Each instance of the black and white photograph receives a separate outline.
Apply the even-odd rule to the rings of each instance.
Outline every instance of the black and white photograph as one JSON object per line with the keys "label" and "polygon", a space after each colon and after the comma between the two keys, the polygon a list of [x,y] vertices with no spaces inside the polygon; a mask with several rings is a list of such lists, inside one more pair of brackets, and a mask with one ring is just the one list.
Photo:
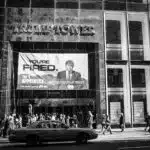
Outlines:
{"label": "black and white photograph", "polygon": [[79,150],[150,150],[150,0],[0,0],[0,150]]}

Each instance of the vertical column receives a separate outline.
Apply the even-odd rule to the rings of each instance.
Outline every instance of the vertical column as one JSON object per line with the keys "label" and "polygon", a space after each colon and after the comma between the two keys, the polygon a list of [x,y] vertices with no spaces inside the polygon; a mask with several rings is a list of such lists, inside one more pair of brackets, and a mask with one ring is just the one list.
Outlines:
{"label": "vertical column", "polygon": [[150,68],[148,65],[145,69],[146,85],[146,102],[147,108],[146,109],[148,114],[150,114]]}
{"label": "vertical column", "polygon": [[101,121],[102,114],[106,114],[107,113],[106,102],[107,104],[106,99],[106,76],[105,63],[105,59],[104,50],[103,52],[104,48],[100,47],[99,50],[99,88],[97,90],[97,98],[96,96],[97,100],[96,99],[97,103],[96,105],[98,117],[97,123],[99,124]]}
{"label": "vertical column", "polygon": [[5,110],[5,101],[3,97],[4,95],[3,91],[4,89],[4,84],[5,84],[3,80],[4,73],[3,72],[4,68],[3,70],[4,63],[3,65],[4,58],[3,55],[4,51],[4,47],[3,49],[4,43],[3,45],[4,41],[4,32],[5,16],[5,0],[2,0],[0,3],[0,64],[1,62],[0,67],[0,117],[3,116],[4,116]]}
{"label": "vertical column", "polygon": [[11,103],[11,71],[12,57],[13,59],[12,55],[12,51],[10,43],[9,44],[7,33],[8,35],[7,28],[7,15],[6,0],[5,2],[4,9],[3,14],[4,12],[3,26],[3,30],[4,30],[3,34],[3,38],[2,53],[1,58],[2,56],[1,73],[1,101],[2,105],[3,115],[6,114],[10,113],[11,109],[10,111]]}
{"label": "vertical column", "polygon": [[104,23],[105,25],[104,10],[104,2],[102,2],[101,20],[101,35],[99,43],[99,92],[100,96],[99,101],[97,98],[98,107],[97,105],[98,111],[98,118],[97,122],[98,124],[102,122],[101,121],[102,115],[107,113],[107,102],[106,93],[107,95],[106,90],[106,82],[107,84],[106,80],[107,76],[106,75],[106,64],[105,47],[105,36],[104,31],[105,31],[104,27],[105,29]]}
{"label": "vertical column", "polygon": [[100,119],[102,114],[106,112],[106,95],[105,90],[106,92],[105,85],[105,71],[104,44],[103,24],[103,18],[102,3],[101,1],[91,0],[80,0],[80,10],[79,23],[93,26],[94,29],[96,34],[93,36],[84,37],[80,37],[80,42],[92,42],[97,43],[95,49],[96,50],[92,52],[96,54],[95,55],[96,81],[96,107],[97,121],[97,125],[100,124]]}

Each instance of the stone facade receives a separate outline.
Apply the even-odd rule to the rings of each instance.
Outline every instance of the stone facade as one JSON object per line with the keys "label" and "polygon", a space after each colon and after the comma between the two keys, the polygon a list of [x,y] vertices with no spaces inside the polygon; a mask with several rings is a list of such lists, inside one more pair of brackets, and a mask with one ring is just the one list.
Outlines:
{"label": "stone facade", "polygon": [[[98,51],[95,52],[97,64],[96,62],[96,83],[97,81],[96,90],[96,107],[98,115],[106,112],[105,77],[105,65],[104,54],[103,19],[103,13],[101,10],[75,9],[64,9],[42,8],[32,8],[10,7],[5,9],[6,16],[5,20],[6,24],[5,25],[6,30],[4,35],[5,37],[5,47],[3,53],[3,60],[1,69],[2,73],[1,90],[2,88],[1,97],[1,102],[5,102],[4,103],[5,110],[3,112],[7,113],[11,111],[11,106],[13,103],[11,99],[12,95],[11,94],[12,88],[11,90],[12,80],[12,61],[13,63],[12,51],[16,51],[11,48],[11,43],[15,41],[30,42],[64,42],[62,43],[69,42],[82,42],[89,43],[87,42],[97,43],[98,47],[97,46]],[[17,26],[22,25],[45,25],[50,25],[67,26],[72,26],[77,29],[83,27],[82,31],[85,30],[85,36],[82,36],[79,34],[70,35],[69,32],[66,36],[59,33],[57,34],[50,32],[47,34],[35,34],[32,32],[26,32],[25,28],[19,32],[18,29],[13,29]],[[95,33],[92,35],[88,35],[88,26]]]}

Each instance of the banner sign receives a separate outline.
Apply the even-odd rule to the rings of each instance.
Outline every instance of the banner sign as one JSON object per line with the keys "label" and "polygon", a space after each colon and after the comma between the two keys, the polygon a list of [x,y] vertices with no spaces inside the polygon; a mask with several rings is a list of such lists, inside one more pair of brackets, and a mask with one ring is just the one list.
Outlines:
{"label": "banner sign", "polygon": [[74,35],[87,36],[91,36],[95,35],[94,27],[91,25],[70,25],[72,24],[66,25],[57,25],[41,24],[27,24],[23,23],[25,24],[15,24],[10,26],[10,28],[14,34],[20,34],[25,33],[37,35],[42,35],[40,34],[46,35],[50,34],[57,35],[62,35],[66,36],[67,35],[72,35],[70,36]]}
{"label": "banner sign", "polygon": [[18,66],[18,80],[17,89],[30,90],[80,90],[89,89],[88,74],[88,54],[68,54],[42,53],[19,53]]}

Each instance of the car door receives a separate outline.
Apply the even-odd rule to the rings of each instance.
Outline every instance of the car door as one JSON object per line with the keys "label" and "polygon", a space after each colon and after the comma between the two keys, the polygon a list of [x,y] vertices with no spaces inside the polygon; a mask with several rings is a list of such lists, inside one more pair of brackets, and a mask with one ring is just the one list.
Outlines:
{"label": "car door", "polygon": [[52,140],[52,133],[49,131],[51,130],[48,125],[48,122],[42,122],[38,124],[36,128],[37,135],[38,135],[41,141],[48,141]]}
{"label": "car door", "polygon": [[65,126],[67,125],[63,124],[61,126],[63,136],[65,140],[70,141],[76,139],[76,137],[78,134],[78,130],[71,128]]}
{"label": "car door", "polygon": [[53,121],[52,122],[51,121],[49,125],[50,127],[50,128],[48,132],[49,139],[52,139],[52,141],[59,141],[60,139],[60,133],[59,129],[60,131],[59,124],[60,123]]}
{"label": "car door", "polygon": [[55,130],[54,128],[55,134],[55,136],[56,140],[61,141],[67,141],[72,140],[74,136],[72,134],[71,130],[68,128],[67,128],[65,124],[58,122],[60,123],[57,123]]}
{"label": "car door", "polygon": [[56,133],[57,135],[56,130],[56,129],[53,124],[54,123],[51,122],[47,123],[47,126],[45,132],[46,130],[47,141],[56,141],[57,138]]}
{"label": "car door", "polygon": [[46,131],[45,131],[43,126],[45,126],[43,124],[45,123],[41,122],[36,126],[36,133],[40,139],[40,140],[45,141],[46,139]]}

